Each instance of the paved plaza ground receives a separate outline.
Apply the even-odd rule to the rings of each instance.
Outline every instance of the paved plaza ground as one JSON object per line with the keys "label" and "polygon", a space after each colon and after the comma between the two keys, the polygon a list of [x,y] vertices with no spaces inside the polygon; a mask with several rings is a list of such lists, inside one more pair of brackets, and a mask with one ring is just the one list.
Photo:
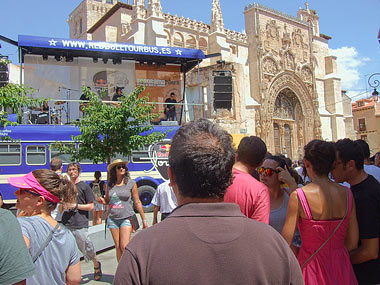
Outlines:
{"label": "paved plaza ground", "polygon": [[[101,281],[95,281],[93,277],[94,274],[93,263],[91,262],[86,263],[83,259],[81,262],[82,280],[81,284],[112,284],[115,272],[117,267],[116,255],[116,251],[114,248],[109,250],[102,252],[97,255],[99,261],[101,262],[102,266],[103,277],[102,277]],[[146,213],[146,218],[150,227],[153,219],[153,213]],[[141,219],[137,213],[139,220],[141,228],[142,226]],[[133,239],[133,234],[132,237]]]}

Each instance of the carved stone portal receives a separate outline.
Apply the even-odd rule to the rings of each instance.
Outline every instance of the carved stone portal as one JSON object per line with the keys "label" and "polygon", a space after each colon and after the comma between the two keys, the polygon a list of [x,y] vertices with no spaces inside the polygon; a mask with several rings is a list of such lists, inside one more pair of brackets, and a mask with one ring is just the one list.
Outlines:
{"label": "carved stone portal", "polygon": [[318,116],[318,112],[313,103],[312,95],[303,80],[292,72],[284,72],[274,78],[265,95],[266,100],[260,112],[261,122],[261,135],[263,140],[267,142],[268,151],[274,153],[279,152],[285,154],[292,159],[299,159],[298,155],[299,149],[304,147],[304,143],[311,140],[320,134],[320,122],[315,121]]}

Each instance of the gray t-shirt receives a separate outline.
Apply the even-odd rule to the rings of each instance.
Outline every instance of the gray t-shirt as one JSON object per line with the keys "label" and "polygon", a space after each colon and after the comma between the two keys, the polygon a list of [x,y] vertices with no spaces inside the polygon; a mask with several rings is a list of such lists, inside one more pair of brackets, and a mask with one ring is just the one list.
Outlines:
{"label": "gray t-shirt", "polygon": [[125,185],[119,186],[114,186],[110,189],[109,194],[110,199],[109,210],[109,217],[113,219],[125,219],[134,215],[132,196],[131,192],[133,187],[135,184],[134,180],[130,179]]}
{"label": "gray t-shirt", "polygon": [[[281,234],[285,222],[289,200],[289,197],[285,192],[284,195],[283,203],[280,208],[276,209],[270,211],[269,224],[271,226],[278,232]],[[301,241],[299,232],[297,228],[294,234],[294,236],[292,244],[295,246],[300,247],[301,245]]]}
{"label": "gray t-shirt", "polygon": [[[66,275],[65,272],[69,266],[74,265],[78,262],[80,258],[79,253],[75,239],[72,233],[64,225],[60,225],[53,235],[52,239],[35,262],[37,273],[31,277],[27,279],[27,284],[65,284]],[[35,216],[31,217],[22,217],[18,218],[22,230],[22,234],[28,238],[30,242],[29,251],[31,256],[35,255],[43,244],[53,228],[46,220],[39,216]]]}
{"label": "gray t-shirt", "polygon": [[0,208],[0,284],[13,284],[21,281],[31,276],[35,273],[35,269],[21,232],[20,226],[15,216],[9,211]]}
{"label": "gray t-shirt", "polygon": [[269,225],[273,227],[275,230],[281,234],[283,228],[287,213],[287,209],[289,200],[289,197],[286,193],[285,195],[284,193],[283,202],[280,208],[276,209],[270,211]]}

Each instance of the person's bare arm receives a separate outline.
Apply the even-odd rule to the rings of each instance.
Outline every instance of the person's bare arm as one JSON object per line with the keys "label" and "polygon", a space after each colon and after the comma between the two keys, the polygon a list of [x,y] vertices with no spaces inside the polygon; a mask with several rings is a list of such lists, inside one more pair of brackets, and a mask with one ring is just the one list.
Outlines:
{"label": "person's bare arm", "polygon": [[24,235],[23,236],[24,240],[27,247],[29,249],[30,244],[30,240]]}
{"label": "person's bare arm", "polygon": [[345,245],[348,250],[348,251],[352,251],[358,247],[359,233],[359,229],[356,214],[356,208],[355,201],[356,200],[352,199],[352,207],[348,226],[345,239]]}
{"label": "person's bare arm", "polygon": [[284,169],[278,166],[276,170],[279,170],[280,172],[278,175],[278,179],[282,182],[287,184],[289,188],[290,192],[292,192],[298,188],[298,185],[295,180],[291,175],[286,165]]}
{"label": "person's bare arm", "polygon": [[367,261],[376,259],[378,258],[379,246],[379,238],[374,238],[370,239],[361,239],[361,243],[360,247],[355,250],[351,251],[350,254],[351,263],[354,264],[358,264],[363,263]]}
{"label": "person's bare arm", "polygon": [[65,203],[64,205],[64,209],[67,210],[77,210],[88,211],[92,211],[94,207],[94,203],[92,202],[87,204],[83,204]]}
{"label": "person's bare arm", "polygon": [[77,262],[77,263],[68,267],[66,271],[66,284],[69,285],[73,285],[80,284],[81,280],[81,269],[80,262]]}
{"label": "person's bare arm", "polygon": [[153,221],[152,225],[156,224],[158,221],[157,217],[158,215],[159,207],[155,205],[154,207],[153,216]]}
{"label": "person's bare arm", "polygon": [[289,200],[286,219],[283,227],[282,234],[287,243],[291,246],[297,224],[299,217],[299,203],[298,196],[296,191],[295,191],[291,193]]}
{"label": "person's bare arm", "polygon": [[145,215],[142,204],[139,198],[139,196],[138,189],[136,184],[134,184],[134,185],[131,192],[132,192],[132,198],[135,206],[140,215],[141,218],[143,222],[143,228],[147,228],[148,226],[145,216]]}

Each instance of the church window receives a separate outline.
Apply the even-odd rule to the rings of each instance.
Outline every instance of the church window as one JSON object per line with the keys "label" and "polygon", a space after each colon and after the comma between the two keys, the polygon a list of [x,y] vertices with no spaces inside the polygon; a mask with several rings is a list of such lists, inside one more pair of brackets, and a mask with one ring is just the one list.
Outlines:
{"label": "church window", "polygon": [[187,40],[186,41],[186,46],[187,48],[191,48],[195,49],[196,47],[196,39],[192,36],[188,36]]}
{"label": "church window", "polygon": [[366,131],[366,125],[365,118],[360,119],[358,120],[359,126],[359,131]]}
{"label": "church window", "polygon": [[184,40],[182,34],[181,34],[177,32],[176,32],[174,36],[174,43],[173,43],[175,47],[184,47]]}
{"label": "church window", "polygon": [[113,4],[113,0],[106,0],[106,3],[109,4]]}
{"label": "church window", "polygon": [[205,38],[200,38],[199,41],[199,49],[201,49],[205,54],[207,51],[207,42]]}

